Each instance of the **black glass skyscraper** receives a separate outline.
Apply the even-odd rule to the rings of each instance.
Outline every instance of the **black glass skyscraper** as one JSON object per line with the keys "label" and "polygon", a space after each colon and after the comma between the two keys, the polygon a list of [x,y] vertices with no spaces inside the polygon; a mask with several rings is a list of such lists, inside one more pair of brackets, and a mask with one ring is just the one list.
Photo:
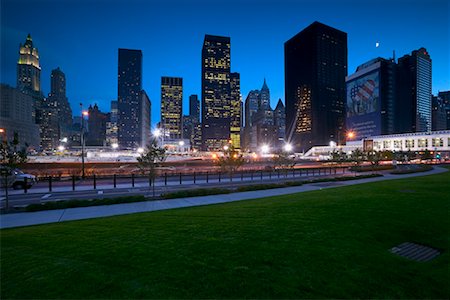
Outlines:
{"label": "black glass skyscraper", "polygon": [[294,143],[295,151],[306,151],[314,145],[326,145],[332,140],[343,139],[345,116],[345,107],[346,91],[345,78],[347,74],[347,33],[317,22],[316,21],[289,40],[284,44],[285,56],[285,91],[286,113],[286,134],[288,142]]}
{"label": "black glass skyscraper", "polygon": [[202,51],[202,145],[204,150],[217,150],[222,148],[225,143],[227,143],[230,137],[231,107],[230,70],[230,38],[228,37],[205,35]]}
{"label": "black glass skyscraper", "polygon": [[126,148],[135,148],[145,146],[148,140],[150,135],[148,122],[150,117],[146,115],[149,111],[150,103],[148,98],[142,89],[142,50],[119,49],[118,62],[118,139],[119,147]]}
{"label": "black glass skyscraper", "polygon": [[412,52],[411,55],[406,55],[398,59],[397,83],[398,85],[398,98],[396,114],[397,133],[418,132],[424,132],[431,131],[431,116],[432,76],[431,72],[432,68],[432,62],[429,54],[425,48],[421,48]]}

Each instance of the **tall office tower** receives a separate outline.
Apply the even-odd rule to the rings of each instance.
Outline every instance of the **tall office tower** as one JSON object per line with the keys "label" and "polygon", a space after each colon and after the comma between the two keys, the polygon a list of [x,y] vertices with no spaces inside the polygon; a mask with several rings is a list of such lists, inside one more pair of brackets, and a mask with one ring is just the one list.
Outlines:
{"label": "tall office tower", "polygon": [[442,91],[438,93],[438,97],[442,99],[445,108],[446,114],[446,129],[449,130],[450,130],[450,91]]}
{"label": "tall office tower", "polygon": [[441,97],[437,96],[432,96],[432,131],[446,130],[447,128],[447,118],[445,106],[444,101]]}
{"label": "tall office tower", "polygon": [[230,139],[234,148],[239,150],[241,147],[241,129],[242,125],[241,118],[242,120],[241,102],[242,104],[240,89],[240,74],[236,72],[230,74],[230,80],[231,102],[231,114],[230,135]]}
{"label": "tall office tower", "polygon": [[418,50],[414,50],[411,55],[405,55],[398,60],[398,78],[397,82],[398,90],[398,98],[396,114],[397,129],[397,133],[418,132],[424,132],[431,131],[431,107],[432,85],[432,62],[429,54],[425,48],[421,48]]}
{"label": "tall office tower", "polygon": [[223,145],[227,143],[230,137],[231,111],[230,70],[230,38],[228,37],[205,35],[202,51],[202,146],[204,151],[217,150],[222,149]]}
{"label": "tall office tower", "polygon": [[286,118],[286,114],[285,107],[281,99],[279,99],[275,109],[274,110],[274,124],[276,128],[276,138],[275,147],[278,149],[282,149],[285,143],[285,132]]}
{"label": "tall office tower", "polygon": [[285,93],[286,115],[286,133],[288,142],[292,143],[296,151],[306,151],[316,145],[327,145],[332,140],[340,139],[342,142],[345,123],[345,77],[347,73],[347,34],[343,32],[318,22],[314,22],[284,44],[285,58]]}
{"label": "tall office tower", "polygon": [[21,91],[33,93],[41,94],[41,85],[40,78],[41,68],[39,62],[39,54],[37,48],[33,47],[33,42],[30,34],[29,33],[24,44],[20,44],[19,59],[17,65],[17,88]]}
{"label": "tall office tower", "polygon": [[59,68],[52,70],[51,77],[51,91],[48,97],[46,102],[51,103],[54,108],[55,108],[58,120],[59,134],[59,139],[67,138],[70,134],[72,125],[72,111],[66,95],[66,80],[65,75]]}
{"label": "tall office tower", "polygon": [[99,110],[98,105],[94,103],[94,106],[90,105],[88,109],[88,122],[87,120],[88,128],[88,132],[86,142],[86,146],[104,146],[106,143],[106,129],[107,115]]}
{"label": "tall office tower", "polygon": [[198,99],[198,95],[193,94],[195,95],[189,95],[189,116],[190,116],[198,120],[199,122],[200,118],[200,103]]}
{"label": "tall office tower", "polygon": [[113,100],[112,102],[111,100],[111,112],[109,113],[109,117],[107,118],[106,127],[106,145],[110,146],[114,144],[118,144],[118,135],[117,137],[118,129],[117,123],[118,117],[118,105],[117,101]]}
{"label": "tall office tower", "polygon": [[183,85],[183,78],[173,77],[161,77],[161,128],[165,137],[172,139],[180,139],[183,137],[182,114]]}
{"label": "tall office tower", "polygon": [[260,90],[253,90],[249,92],[245,101],[245,120],[243,148],[247,151],[255,150],[257,148],[256,127],[254,124],[254,119],[255,115],[258,110],[259,102],[259,96]]}
{"label": "tall office tower", "polygon": [[393,59],[386,59],[378,57],[357,67],[356,72],[346,78],[347,89],[346,112],[346,127],[348,131],[352,131],[355,135],[354,139],[360,139],[372,136],[391,134],[395,133],[395,105],[397,101],[396,92],[396,65]]}
{"label": "tall office tower", "polygon": [[144,89],[141,92],[141,116],[139,125],[141,142],[142,147],[145,147],[149,145],[151,140],[151,101]]}
{"label": "tall office tower", "polygon": [[263,145],[267,145],[273,149],[276,143],[276,129],[274,125],[274,112],[270,105],[270,91],[266,83],[265,78],[263,85],[259,93],[258,102],[258,110],[254,115],[252,119],[253,127],[257,126],[256,127],[256,131],[257,147],[259,150]]}
{"label": "tall office tower", "polygon": [[4,84],[0,84],[0,127],[4,130],[0,135],[0,142],[5,138],[9,141],[13,140],[15,132],[17,133],[21,147],[27,144],[32,148],[37,150],[40,146],[39,128],[33,117],[33,97],[20,91],[17,89]]}
{"label": "tall office tower", "polygon": [[258,109],[265,110],[270,109],[270,91],[266,83],[266,79],[264,77],[264,82],[259,94],[259,98]]}
{"label": "tall office tower", "polygon": [[142,89],[142,50],[119,49],[118,54],[118,120],[118,143],[121,148],[134,148],[143,147],[147,144],[150,134],[150,130],[149,117],[146,113],[149,111],[150,101]]}
{"label": "tall office tower", "polygon": [[42,120],[44,116],[48,119],[49,115],[48,111],[44,114],[42,111],[42,107],[45,99],[41,90],[41,81],[40,77],[41,73],[41,69],[39,61],[39,54],[37,48],[35,48],[30,34],[29,33],[24,44],[20,44],[19,53],[19,57],[17,65],[17,87],[20,91],[32,96],[33,98],[32,105],[32,117],[39,126],[40,135],[45,141],[46,137],[42,136],[46,129],[41,127],[41,123],[48,124],[49,120]]}

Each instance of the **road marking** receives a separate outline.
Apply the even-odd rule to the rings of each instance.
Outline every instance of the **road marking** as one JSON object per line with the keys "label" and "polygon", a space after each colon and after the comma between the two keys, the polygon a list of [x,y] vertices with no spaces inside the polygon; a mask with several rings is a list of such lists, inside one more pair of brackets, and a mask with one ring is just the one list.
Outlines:
{"label": "road marking", "polygon": [[42,195],[41,199],[45,199],[49,198],[52,194],[47,194],[43,196]]}
{"label": "road marking", "polygon": [[98,194],[103,194],[103,191],[98,191]]}

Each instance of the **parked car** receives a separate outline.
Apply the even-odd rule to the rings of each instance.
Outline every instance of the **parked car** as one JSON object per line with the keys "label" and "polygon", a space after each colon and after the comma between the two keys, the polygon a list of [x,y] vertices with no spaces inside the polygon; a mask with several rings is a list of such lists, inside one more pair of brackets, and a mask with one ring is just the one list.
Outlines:
{"label": "parked car", "polygon": [[16,189],[24,189],[25,187],[25,183],[26,181],[27,188],[31,188],[37,181],[36,177],[33,175],[24,173],[24,172],[19,169],[13,169],[2,167],[1,170],[0,183],[1,181],[0,186],[3,187],[5,186],[5,172],[7,176],[7,186]]}

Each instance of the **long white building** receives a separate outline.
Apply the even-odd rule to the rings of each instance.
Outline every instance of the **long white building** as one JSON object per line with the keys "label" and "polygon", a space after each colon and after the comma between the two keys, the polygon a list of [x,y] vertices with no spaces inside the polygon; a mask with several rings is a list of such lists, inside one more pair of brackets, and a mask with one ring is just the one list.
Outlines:
{"label": "long white building", "polygon": [[440,152],[443,158],[450,158],[450,130],[445,130],[443,131],[437,131],[399,134],[375,136],[357,141],[352,141],[343,146],[338,146],[334,144],[327,146],[317,146],[312,148],[303,155],[304,158],[315,157],[328,156],[335,150],[341,150],[347,153],[356,149],[366,150],[371,149],[378,151],[383,151],[387,150],[396,152],[399,151],[424,151],[426,150]]}

